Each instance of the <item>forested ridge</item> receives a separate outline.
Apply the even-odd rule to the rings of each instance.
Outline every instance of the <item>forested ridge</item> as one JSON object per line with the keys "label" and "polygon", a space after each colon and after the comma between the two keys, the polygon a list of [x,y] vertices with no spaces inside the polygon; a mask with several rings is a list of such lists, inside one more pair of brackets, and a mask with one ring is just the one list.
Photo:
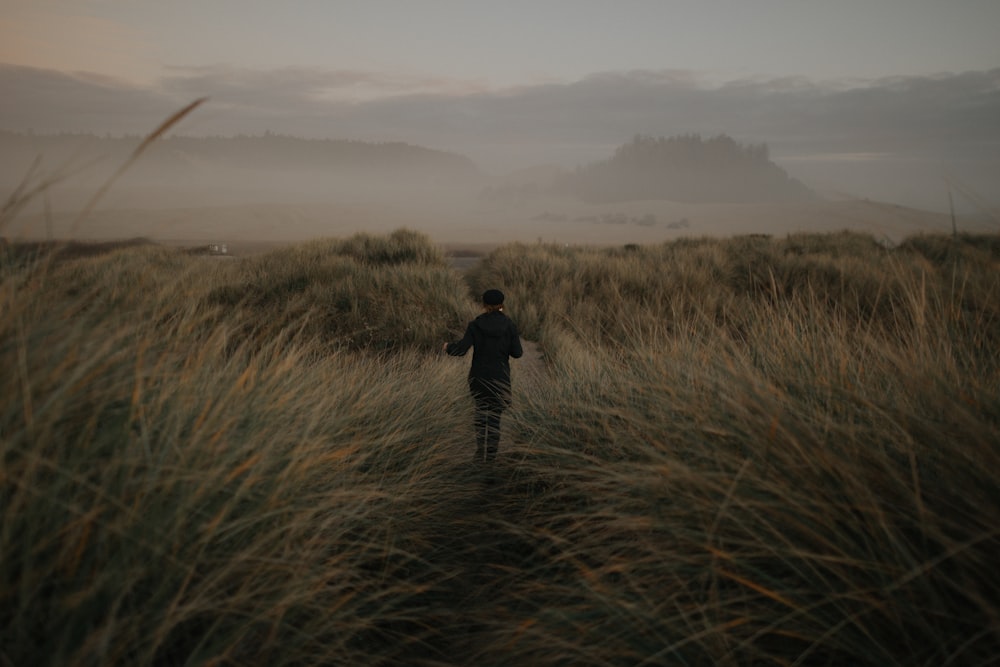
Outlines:
{"label": "forested ridge", "polygon": [[[162,144],[147,158],[163,163],[193,161],[245,167],[275,167],[305,169],[341,168],[362,169],[426,169],[458,175],[477,172],[477,166],[468,158],[459,154],[398,142],[370,142],[353,140],[301,138],[267,132],[262,135],[211,136],[207,137],[171,136],[162,139]],[[85,155],[98,155],[116,159],[129,154],[143,139],[137,135],[114,136],[79,133],[36,134],[0,130],[0,150],[8,163],[13,161],[21,165],[39,155],[59,159]]]}
{"label": "forested ridge", "polygon": [[579,167],[563,179],[560,188],[592,202],[609,202],[648,199],[665,199],[690,202],[763,202],[808,200],[816,197],[808,188],[772,161],[766,144],[741,144],[723,133],[705,140],[698,134],[685,134],[667,138],[636,135],[630,142],[620,146],[610,158]]}

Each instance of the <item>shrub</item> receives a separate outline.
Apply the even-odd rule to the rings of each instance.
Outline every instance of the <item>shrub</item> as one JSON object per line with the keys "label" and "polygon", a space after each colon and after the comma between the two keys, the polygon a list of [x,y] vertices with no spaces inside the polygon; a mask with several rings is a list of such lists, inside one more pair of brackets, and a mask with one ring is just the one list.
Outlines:
{"label": "shrub", "polygon": [[383,239],[360,234],[346,240],[313,241],[243,260],[230,280],[210,291],[205,303],[225,307],[219,322],[238,322],[234,335],[242,340],[265,341],[281,332],[294,331],[293,340],[307,340],[327,349],[339,348],[388,350],[412,347],[435,351],[458,321],[463,320],[469,307],[456,272],[449,268],[442,255],[425,237],[402,229]]}

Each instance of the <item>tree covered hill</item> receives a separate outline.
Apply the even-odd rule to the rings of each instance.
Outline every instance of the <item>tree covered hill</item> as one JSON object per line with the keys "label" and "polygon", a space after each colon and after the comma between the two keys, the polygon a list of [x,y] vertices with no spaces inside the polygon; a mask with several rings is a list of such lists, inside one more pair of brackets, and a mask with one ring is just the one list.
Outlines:
{"label": "tree covered hill", "polygon": [[[476,165],[468,158],[458,154],[397,142],[376,143],[350,140],[308,139],[270,133],[257,136],[208,137],[168,136],[144,156],[140,168],[148,173],[203,167],[214,169],[313,171],[373,173],[411,176],[422,179],[466,179],[479,173]],[[37,156],[42,156],[46,164],[52,166],[69,159],[84,160],[96,158],[120,162],[142,141],[140,136],[118,137],[68,133],[52,134],[20,133],[0,130],[0,163],[4,175],[22,173]]]}
{"label": "tree covered hill", "polygon": [[815,198],[815,194],[771,161],[766,144],[742,145],[724,133],[706,140],[696,133],[667,138],[636,135],[631,142],[619,147],[609,159],[585,165],[568,174],[561,180],[560,189],[590,202],[613,202],[650,199],[670,200],[684,202],[764,202],[801,201]]}

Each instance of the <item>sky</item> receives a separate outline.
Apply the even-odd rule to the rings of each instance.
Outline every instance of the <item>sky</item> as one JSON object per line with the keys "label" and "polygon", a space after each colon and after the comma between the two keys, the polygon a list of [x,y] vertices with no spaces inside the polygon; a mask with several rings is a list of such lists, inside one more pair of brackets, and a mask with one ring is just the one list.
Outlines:
{"label": "sky", "polygon": [[743,142],[768,142],[773,156],[789,169],[821,175],[851,171],[844,163],[880,163],[883,169],[913,168],[915,160],[963,172],[987,165],[976,187],[988,187],[1000,156],[1000,8],[998,0],[677,0],[555,1],[361,0],[0,0],[0,130],[141,133],[196,96],[211,99],[176,130],[193,135],[277,132],[308,137],[400,141],[465,153],[488,168],[503,169],[544,161],[570,165],[600,158],[636,134],[726,133]]}

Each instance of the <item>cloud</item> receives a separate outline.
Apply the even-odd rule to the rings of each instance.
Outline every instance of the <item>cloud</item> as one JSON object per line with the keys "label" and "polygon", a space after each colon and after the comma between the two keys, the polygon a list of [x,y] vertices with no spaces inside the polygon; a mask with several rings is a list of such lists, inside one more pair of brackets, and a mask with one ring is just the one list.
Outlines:
{"label": "cloud", "polygon": [[708,134],[725,132],[752,141],[766,141],[794,151],[824,149],[844,151],[904,150],[957,143],[994,142],[1000,140],[1000,69],[987,72],[883,80],[845,89],[802,81],[737,82],[714,88],[703,87],[690,77],[643,72],[598,74],[573,83],[536,86],[511,93],[486,93],[455,98],[427,96],[376,101],[355,110],[358,121],[401,127],[411,124],[416,132],[507,136],[529,142],[622,142],[637,132],[666,135],[689,132]]}
{"label": "cloud", "polygon": [[477,87],[468,82],[454,81],[437,77],[419,76],[374,71],[309,67],[289,67],[270,70],[256,70],[225,65],[169,68],[170,74],[162,80],[161,85],[165,90],[194,97],[208,95],[218,100],[237,105],[258,105],[277,104],[284,107],[289,103],[310,104],[316,102],[357,102],[383,97],[434,91],[440,94],[453,94],[473,91]]}
{"label": "cloud", "polygon": [[0,105],[0,128],[20,131],[31,129],[43,132],[71,131],[129,133],[148,131],[167,115],[177,102],[164,92],[130,85],[122,81],[88,73],[69,73],[53,70],[0,64],[0,87],[5,93],[5,99]]}
{"label": "cloud", "polygon": [[998,141],[1000,135],[1000,69],[923,77],[895,77],[846,86],[791,79],[737,81],[715,87],[702,86],[694,74],[681,71],[602,72],[571,83],[550,83],[490,92],[474,83],[369,71],[290,68],[261,71],[224,66],[173,68],[157,85],[145,88],[98,76],[0,64],[0,84],[14,95],[0,107],[0,126],[15,130],[33,116],[52,129],[116,123],[134,116],[141,122],[156,108],[162,114],[181,101],[206,95],[231,114],[227,121],[245,128],[261,116],[271,119],[276,111],[284,116],[283,130],[293,132],[299,120],[325,114],[338,121],[323,128],[307,123],[304,132],[335,136],[389,131],[395,134],[412,134],[414,141],[457,135],[463,139],[621,142],[637,132],[663,135],[687,132],[726,133],[784,145],[829,144],[842,152],[882,150],[959,141]]}

